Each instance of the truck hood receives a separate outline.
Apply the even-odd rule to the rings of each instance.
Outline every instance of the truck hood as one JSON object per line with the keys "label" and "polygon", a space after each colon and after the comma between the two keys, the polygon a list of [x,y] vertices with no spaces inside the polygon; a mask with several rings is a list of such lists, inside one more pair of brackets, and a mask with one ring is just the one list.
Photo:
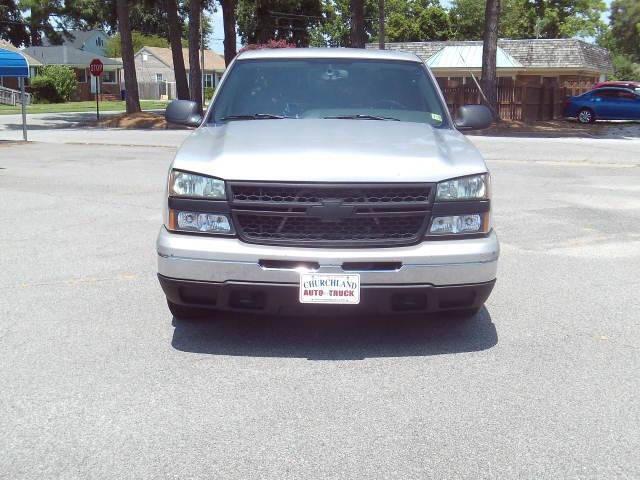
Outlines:
{"label": "truck hood", "polygon": [[478,150],[460,132],[450,129],[435,129],[427,124],[389,121],[313,119],[284,119],[276,120],[233,121],[223,125],[201,127],[186,139],[176,155],[173,168],[200,173],[228,180],[355,182],[435,182],[450,178],[488,171]]}

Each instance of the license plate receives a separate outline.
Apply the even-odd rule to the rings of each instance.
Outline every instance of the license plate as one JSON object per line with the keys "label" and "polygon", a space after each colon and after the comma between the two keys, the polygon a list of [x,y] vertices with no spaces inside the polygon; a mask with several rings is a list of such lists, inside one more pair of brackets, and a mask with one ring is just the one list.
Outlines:
{"label": "license plate", "polygon": [[360,300],[360,276],[357,274],[330,274],[308,273],[301,273],[300,277],[299,298],[300,303],[344,304],[359,304]]}

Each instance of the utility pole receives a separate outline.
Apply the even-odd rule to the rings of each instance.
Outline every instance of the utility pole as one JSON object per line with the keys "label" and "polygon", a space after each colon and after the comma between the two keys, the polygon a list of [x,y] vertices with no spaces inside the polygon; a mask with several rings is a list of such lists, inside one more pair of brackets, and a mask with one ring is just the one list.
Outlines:
{"label": "utility pole", "polygon": [[385,0],[379,0],[379,49],[384,51],[385,47],[385,10],[384,12],[385,4]]}

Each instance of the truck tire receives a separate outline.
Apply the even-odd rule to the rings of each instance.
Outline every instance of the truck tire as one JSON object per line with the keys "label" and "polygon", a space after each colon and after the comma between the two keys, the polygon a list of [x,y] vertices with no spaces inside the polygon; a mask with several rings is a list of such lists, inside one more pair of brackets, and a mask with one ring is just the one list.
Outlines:
{"label": "truck tire", "polygon": [[176,304],[167,299],[168,307],[174,318],[181,320],[194,320],[201,319],[210,318],[214,315],[214,311],[209,309],[203,308],[193,307],[182,305]]}

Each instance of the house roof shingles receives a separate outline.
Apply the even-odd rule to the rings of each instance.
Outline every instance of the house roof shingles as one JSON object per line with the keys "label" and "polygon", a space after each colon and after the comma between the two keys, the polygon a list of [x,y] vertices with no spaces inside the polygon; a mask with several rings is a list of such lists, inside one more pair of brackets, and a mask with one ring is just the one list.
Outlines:
{"label": "house roof shingles", "polygon": [[49,47],[29,47],[25,49],[25,52],[40,62],[44,65],[51,65],[88,66],[92,60],[96,58],[102,61],[105,66],[112,66],[119,67],[123,64],[120,61],[80,50],[76,48],[68,46],[51,46]]}
{"label": "house roof shingles", "polygon": [[42,66],[43,64],[35,58],[34,58],[24,51],[19,49],[10,43],[4,40],[0,40],[0,48],[3,49],[12,51],[17,52],[24,56],[29,64],[29,66],[33,67]]}
{"label": "house roof shingles", "polygon": [[[211,50],[205,50],[204,68],[205,70],[224,71],[226,67],[225,66],[224,58],[217,53]],[[144,46],[138,53],[142,52],[144,50],[151,54],[167,65],[168,67],[173,68],[173,61],[172,52],[170,48]],[[185,65],[185,69],[189,71],[189,53],[188,48],[183,48],[183,57]]]}
{"label": "house roof shingles", "polygon": [[[526,68],[582,69],[603,72],[611,72],[613,69],[609,52],[605,49],[578,39],[524,39],[520,40],[500,39],[497,45]],[[439,51],[448,46],[482,46],[482,41],[435,41],[431,42],[409,42],[385,43],[385,49],[408,51],[416,54],[425,62]],[[368,44],[366,48],[377,48],[377,44]]]}
{"label": "house roof shingles", "polygon": [[[80,30],[71,30],[67,31],[68,35],[63,33],[62,36],[62,45],[69,46],[74,47],[72,48],[82,49],[88,39],[94,34],[101,31],[91,30],[86,31]],[[51,44],[47,38],[43,38],[43,46],[56,46]]]}

